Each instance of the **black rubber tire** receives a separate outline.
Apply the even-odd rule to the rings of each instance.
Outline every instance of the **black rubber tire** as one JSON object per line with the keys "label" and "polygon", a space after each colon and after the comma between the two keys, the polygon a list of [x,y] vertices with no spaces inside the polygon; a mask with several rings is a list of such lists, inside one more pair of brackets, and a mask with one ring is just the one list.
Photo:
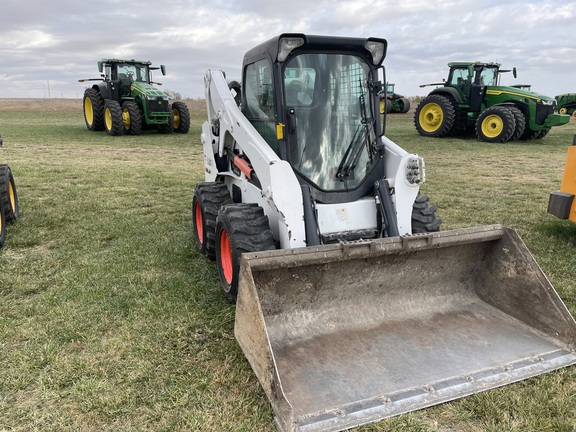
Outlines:
{"label": "black rubber tire", "polygon": [[412,218],[412,234],[435,232],[439,232],[442,221],[436,214],[436,206],[430,204],[428,196],[419,194],[416,199],[413,205]]}
{"label": "black rubber tire", "polygon": [[0,199],[0,247],[1,249],[4,245],[6,236],[6,224],[4,210],[2,201]]}
{"label": "black rubber tire", "polygon": [[217,217],[216,234],[216,262],[220,279],[220,286],[222,294],[231,302],[235,302],[237,297],[240,260],[242,253],[277,249],[269,225],[268,217],[264,213],[262,208],[258,205],[241,203],[222,206]]}
{"label": "black rubber tire", "polygon": [[419,103],[415,111],[414,120],[415,127],[420,135],[427,137],[441,138],[450,135],[454,133],[454,127],[456,119],[455,107],[451,100],[447,97],[440,95],[433,94],[426,97]]}
{"label": "black rubber tire", "polygon": [[104,131],[104,100],[100,93],[94,89],[90,88],[85,90],[83,100],[83,109],[85,122],[88,129],[92,131]]}
{"label": "black rubber tire", "polygon": [[537,139],[541,133],[541,131],[539,130],[535,131],[528,128],[526,128],[524,132],[520,138],[520,140],[528,140]]}
{"label": "black rubber tire", "polygon": [[185,134],[189,132],[190,126],[190,114],[187,105],[183,102],[178,101],[172,103],[172,109],[174,121],[173,125],[174,129],[174,132],[179,133]]}
{"label": "black rubber tire", "polygon": [[224,183],[218,182],[205,182],[196,184],[192,204],[192,216],[194,237],[197,248],[200,252],[211,260],[215,260],[216,219],[221,206],[233,203],[228,189]]}
{"label": "black rubber tire", "polygon": [[157,129],[160,134],[172,134],[174,131],[174,118],[173,114],[169,116],[166,123],[164,124],[158,125]]}
{"label": "black rubber tire", "polygon": [[129,100],[122,103],[122,112],[123,130],[125,134],[132,135],[139,135],[142,130],[142,116],[138,105],[135,101]]}
{"label": "black rubber tire", "polygon": [[515,107],[508,107],[514,116],[515,120],[515,131],[509,141],[514,141],[519,139],[524,133],[526,126],[526,120],[523,113],[519,108]]}
{"label": "black rubber tire", "polygon": [[551,128],[549,128],[541,130],[539,134],[534,138],[536,139],[541,139],[545,137],[549,133],[550,129]]}
{"label": "black rubber tire", "polygon": [[109,136],[116,136],[124,134],[124,127],[122,113],[122,109],[120,105],[117,101],[111,100],[105,101],[104,110],[104,128]]}
{"label": "black rubber tire", "polygon": [[484,110],[479,116],[476,122],[476,135],[481,141],[495,143],[504,143],[509,141],[515,132],[516,126],[515,116],[507,106],[503,106],[495,105]]}
{"label": "black rubber tire", "polygon": [[15,181],[11,170],[8,165],[0,164],[0,199],[2,202],[4,210],[5,222],[10,223],[18,219],[19,215],[19,205],[17,191]]}
{"label": "black rubber tire", "polygon": [[397,102],[398,108],[400,109],[399,112],[402,113],[407,113],[410,109],[411,105],[410,104],[410,100],[406,98],[400,98]]}

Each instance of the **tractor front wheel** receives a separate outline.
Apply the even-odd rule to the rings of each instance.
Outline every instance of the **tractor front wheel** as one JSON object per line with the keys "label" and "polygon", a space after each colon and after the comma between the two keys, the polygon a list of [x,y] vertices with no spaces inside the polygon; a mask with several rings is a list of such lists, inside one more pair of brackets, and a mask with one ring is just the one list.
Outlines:
{"label": "tractor front wheel", "polygon": [[85,90],[83,100],[83,105],[84,117],[87,128],[92,131],[100,131],[104,130],[104,100],[99,92],[91,88]]}
{"label": "tractor front wheel", "polygon": [[476,132],[477,136],[481,141],[495,143],[504,143],[509,141],[512,137],[516,129],[516,121],[514,115],[508,107],[504,106],[492,106],[481,113],[476,122]]}
{"label": "tractor front wheel", "polygon": [[189,111],[187,105],[183,102],[174,102],[172,105],[172,109],[174,120],[174,131],[178,133],[188,133],[190,128],[190,116]]}
{"label": "tractor front wheel", "polygon": [[268,217],[264,213],[262,207],[256,204],[241,203],[222,206],[217,217],[216,232],[216,261],[221,283],[221,292],[229,300],[235,303],[238,291],[238,282],[241,254],[247,252],[255,252],[276,249],[275,243],[269,225]]}
{"label": "tractor front wheel", "polygon": [[414,120],[415,126],[419,134],[423,136],[440,138],[452,134],[455,123],[456,115],[454,106],[449,98],[436,94],[428,96],[422,100],[416,108]]}
{"label": "tractor front wheel", "polygon": [[216,182],[204,182],[196,184],[192,205],[192,213],[193,227],[196,246],[200,252],[210,259],[215,260],[216,228],[216,219],[221,206],[233,203],[228,189],[224,183]]}
{"label": "tractor front wheel", "polygon": [[104,126],[106,131],[108,135],[115,136],[124,134],[124,126],[122,113],[122,109],[117,101],[112,100],[108,100],[105,104],[104,109]]}
{"label": "tractor front wheel", "polygon": [[14,178],[11,170],[8,165],[2,164],[0,167],[0,201],[2,201],[4,212],[5,222],[12,222],[19,218],[19,208],[18,197]]}
{"label": "tractor front wheel", "polygon": [[132,135],[140,135],[142,128],[142,118],[139,107],[136,102],[129,100],[131,101],[125,101],[122,105],[122,115],[123,129],[125,134]]}

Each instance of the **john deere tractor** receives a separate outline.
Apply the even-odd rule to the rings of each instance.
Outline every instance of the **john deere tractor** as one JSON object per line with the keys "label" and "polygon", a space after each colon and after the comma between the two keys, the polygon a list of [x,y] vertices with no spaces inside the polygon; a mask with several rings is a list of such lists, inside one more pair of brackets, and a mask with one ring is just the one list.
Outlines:
{"label": "john deere tractor", "polygon": [[566,94],[557,95],[555,98],[557,102],[557,109],[560,114],[565,114],[572,115],[576,119],[576,93],[568,93]]}
{"label": "john deere tractor", "polygon": [[380,110],[381,114],[386,113],[407,113],[410,108],[410,100],[402,95],[395,93],[395,84],[391,83],[386,83],[386,92],[380,92]]}
{"label": "john deere tractor", "polygon": [[190,115],[185,102],[174,102],[170,105],[168,95],[153,86],[162,84],[152,81],[151,71],[161,69],[162,76],[166,74],[165,66],[152,67],[151,62],[147,61],[112,59],[103,59],[97,63],[101,78],[79,80],[79,82],[94,81],[103,81],[85,90],[83,100],[84,116],[87,128],[93,131],[105,130],[109,135],[138,135],[143,128],[155,128],[161,133],[188,133],[190,126]]}
{"label": "john deere tractor", "polygon": [[501,74],[512,71],[516,79],[516,68],[509,70],[502,70],[499,63],[463,62],[453,62],[448,64],[449,68],[448,80],[442,83],[426,84],[419,86],[439,86],[420,102],[416,109],[414,120],[415,126],[420,135],[431,137],[444,137],[473,129],[479,139],[487,142],[502,143],[520,139],[526,140],[543,138],[552,127],[568,123],[570,116],[553,113],[557,104],[554,98],[535,93],[524,88],[498,85]]}

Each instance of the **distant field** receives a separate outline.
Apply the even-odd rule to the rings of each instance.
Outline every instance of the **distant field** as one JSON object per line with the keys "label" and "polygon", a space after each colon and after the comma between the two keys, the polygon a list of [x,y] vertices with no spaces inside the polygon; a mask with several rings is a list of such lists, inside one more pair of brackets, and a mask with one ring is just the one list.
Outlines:
{"label": "distant field", "polygon": [[[9,164],[15,176],[22,217],[8,229],[5,247],[0,256],[0,431],[274,431],[273,415],[266,398],[233,336],[234,307],[220,296],[216,268],[192,248],[191,203],[194,184],[204,179],[200,130],[206,114],[203,100],[186,100],[193,116],[189,135],[161,135],[147,130],[140,136],[111,137],[85,129],[81,100],[50,99],[0,99],[0,132],[5,144],[0,150],[0,162]],[[422,189],[437,207],[445,229],[500,223],[517,230],[571,311],[576,316],[576,224],[556,219],[546,212],[549,191],[559,188],[566,152],[576,130],[574,123],[555,128],[542,140],[495,145],[482,143],[472,137],[437,140],[418,136],[409,113],[388,116],[387,135],[404,148],[425,157],[427,180]],[[576,431],[576,366],[480,394],[355,429],[359,431],[519,431]]]}

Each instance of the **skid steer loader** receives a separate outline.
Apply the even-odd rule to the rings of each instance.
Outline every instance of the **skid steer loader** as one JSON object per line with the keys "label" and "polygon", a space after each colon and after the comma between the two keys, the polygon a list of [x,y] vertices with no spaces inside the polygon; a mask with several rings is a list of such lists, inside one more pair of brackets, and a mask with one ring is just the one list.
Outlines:
{"label": "skid steer loader", "polygon": [[382,64],[388,43],[383,39],[327,37],[284,33],[248,51],[243,58],[242,81],[228,84],[223,71],[209,70],[205,76],[208,121],[203,124],[201,137],[205,161],[205,181],[196,185],[192,205],[194,233],[199,251],[216,261],[224,296],[236,302],[235,335],[274,409],[276,426],[281,431],[338,431],[469,395],[576,363],[576,322],[516,233],[499,225],[440,232],[436,209],[418,190],[425,178],[424,159],[406,151],[384,136],[384,123],[379,114],[379,93],[385,78]]}

